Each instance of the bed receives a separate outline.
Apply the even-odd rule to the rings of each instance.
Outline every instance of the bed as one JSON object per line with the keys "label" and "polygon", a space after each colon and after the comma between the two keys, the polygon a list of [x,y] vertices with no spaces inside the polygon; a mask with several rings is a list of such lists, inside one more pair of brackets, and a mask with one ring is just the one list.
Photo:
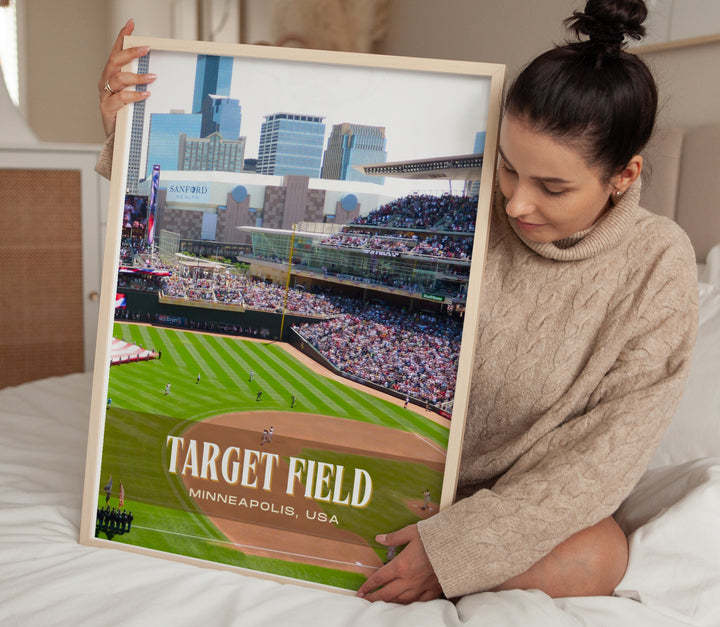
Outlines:
{"label": "bed", "polygon": [[[89,372],[49,378],[0,390],[0,625],[23,626],[80,625],[304,625],[341,627],[353,625],[422,626],[624,626],[641,627],[720,626],[720,343],[720,245],[700,244],[695,249],[703,252],[699,266],[700,325],[695,357],[686,391],[673,422],[654,457],[650,468],[616,515],[630,539],[630,564],[613,597],[552,599],[538,591],[513,591],[470,595],[455,603],[443,600],[405,606],[372,603],[350,596],[115,550],[86,547],[78,543],[82,488],[92,380]],[[680,172],[685,156],[661,153],[656,174],[666,184],[679,185],[662,168]],[[675,136],[669,138],[669,150],[687,150],[686,136],[678,143]]]}

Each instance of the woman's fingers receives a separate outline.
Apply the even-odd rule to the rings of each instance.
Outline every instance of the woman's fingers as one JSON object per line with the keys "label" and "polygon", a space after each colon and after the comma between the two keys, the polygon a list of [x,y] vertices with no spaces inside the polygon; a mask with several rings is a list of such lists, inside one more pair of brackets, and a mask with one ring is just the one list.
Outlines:
{"label": "woman's fingers", "polygon": [[[140,84],[154,80],[154,75],[142,74],[135,74],[128,72],[123,72],[122,69],[135,59],[145,55],[150,51],[147,46],[130,48],[114,54],[110,57],[100,76],[98,84],[98,88],[101,98],[107,95],[113,95],[105,88],[109,84],[110,90],[119,91],[130,85]],[[153,77],[148,81],[147,77]]]}
{"label": "woman's fingers", "polygon": [[115,52],[121,50],[123,46],[123,40],[125,36],[131,35],[134,30],[134,19],[130,18],[126,23],[120,30],[116,39],[113,45],[111,52]]}
{"label": "woman's fingers", "polygon": [[107,61],[101,73],[98,83],[98,90],[100,102],[100,109],[103,126],[106,136],[111,135],[115,129],[117,112],[128,104],[146,99],[149,95],[149,91],[139,91],[126,88],[152,83],[157,77],[153,74],[138,74],[122,70],[134,60],[148,54],[150,48],[146,46],[139,46],[123,49],[124,38],[132,34],[134,30],[134,22],[131,18],[121,29],[112,47]]}
{"label": "woman's fingers", "polygon": [[107,86],[104,82],[102,86],[104,92],[109,95],[119,92],[129,87],[133,87],[137,85],[147,85],[156,79],[156,74],[137,74],[129,72],[119,72],[107,79]]}
{"label": "woman's fingers", "polygon": [[149,98],[150,91],[122,90],[112,94],[107,94],[107,97],[101,97],[100,104],[100,110],[103,126],[106,136],[110,136],[115,130],[117,112],[128,104]]}

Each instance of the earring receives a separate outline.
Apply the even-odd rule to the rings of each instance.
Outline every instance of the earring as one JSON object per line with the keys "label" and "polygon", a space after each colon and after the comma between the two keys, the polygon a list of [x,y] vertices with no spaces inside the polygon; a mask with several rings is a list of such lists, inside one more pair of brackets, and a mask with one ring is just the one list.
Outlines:
{"label": "earring", "polygon": [[618,197],[622,195],[622,191],[621,190],[617,190],[615,193],[616,196]]}

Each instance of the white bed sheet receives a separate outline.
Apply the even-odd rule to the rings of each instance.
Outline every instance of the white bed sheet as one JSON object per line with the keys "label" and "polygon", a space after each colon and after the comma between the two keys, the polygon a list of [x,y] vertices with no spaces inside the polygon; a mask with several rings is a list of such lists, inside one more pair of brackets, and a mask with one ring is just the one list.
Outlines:
{"label": "white bed sheet", "polygon": [[536,590],[471,595],[454,604],[441,600],[407,606],[368,602],[354,597],[114,550],[87,547],[77,544],[91,385],[91,375],[76,374],[0,390],[0,626],[105,625],[239,625],[386,626],[567,626],[674,627],[691,625],[720,626],[720,459],[703,459],[691,464],[656,469],[648,474],[621,511],[621,521],[632,533],[630,567],[616,597],[553,600]]}

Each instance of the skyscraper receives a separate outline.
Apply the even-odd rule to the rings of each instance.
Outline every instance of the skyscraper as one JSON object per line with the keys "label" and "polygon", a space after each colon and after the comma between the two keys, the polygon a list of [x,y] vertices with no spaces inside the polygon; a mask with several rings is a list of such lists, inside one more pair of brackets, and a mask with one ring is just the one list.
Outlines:
{"label": "skyscraper", "polygon": [[[131,132],[129,144],[129,155],[126,185],[126,192],[132,194],[137,194],[140,170],[140,165],[142,153],[142,144],[146,102],[142,100],[134,103],[133,108],[131,126]],[[137,71],[144,74],[149,72],[150,59],[151,53],[148,54],[138,59]],[[144,85],[136,85],[135,91],[146,91],[147,87]]]}
{"label": "skyscraper", "polygon": [[205,97],[201,110],[202,118],[201,137],[207,137],[214,133],[219,133],[223,139],[230,140],[237,140],[240,134],[241,118],[241,108],[238,100],[227,97],[210,94]]}
{"label": "skyscraper", "polygon": [[324,117],[304,114],[277,113],[266,116],[261,128],[258,156],[257,172],[261,174],[274,175],[298,175],[318,178],[320,171],[325,130]]}
{"label": "skyscraper", "polygon": [[179,136],[184,133],[187,137],[196,138],[200,136],[201,114],[187,114],[180,112],[172,112],[167,114],[159,113],[150,114],[150,122],[146,176],[150,176],[153,165],[160,165],[161,170],[179,170]]}
{"label": "skyscraper", "polygon": [[233,57],[222,57],[211,55],[198,55],[193,98],[192,113],[200,113],[207,95],[229,96],[232,77]]}
{"label": "skyscraper", "polygon": [[209,171],[242,172],[244,168],[244,156],[246,137],[233,140],[226,140],[218,133],[213,133],[206,137],[200,138],[188,138],[184,133],[179,136],[179,160],[177,169],[182,170]]}
{"label": "skyscraper", "polygon": [[481,131],[476,133],[475,138],[474,144],[473,153],[477,154],[484,153],[484,149],[486,136],[486,131]]}
{"label": "skyscraper", "polygon": [[[481,131],[476,133],[474,142],[473,153],[478,154],[484,153],[485,142],[486,136],[486,131]],[[469,193],[471,196],[475,196],[479,194],[480,181],[479,180],[475,181],[471,181],[469,184]]]}
{"label": "skyscraper", "polygon": [[371,126],[348,123],[333,125],[323,162],[322,178],[328,179],[358,181],[381,183],[385,182],[382,177],[368,176],[357,170],[352,166],[382,163],[387,162],[385,127]]}
{"label": "skyscraper", "polygon": [[[208,55],[197,55],[192,114],[187,114],[183,112],[153,113],[150,118],[150,129],[148,135],[147,162],[145,169],[145,179],[149,176],[154,165],[160,165],[162,170],[176,170],[182,168],[180,149],[180,135],[184,134],[188,138],[205,137],[217,132],[225,132],[230,140],[238,140],[240,129],[240,106],[237,100],[229,98],[232,76],[233,58]],[[135,104],[135,111],[140,111],[140,130],[144,118],[145,102]],[[139,66],[139,72],[147,72],[147,67]],[[244,146],[240,156],[241,163],[244,152]],[[237,147],[233,151],[237,156]]]}

